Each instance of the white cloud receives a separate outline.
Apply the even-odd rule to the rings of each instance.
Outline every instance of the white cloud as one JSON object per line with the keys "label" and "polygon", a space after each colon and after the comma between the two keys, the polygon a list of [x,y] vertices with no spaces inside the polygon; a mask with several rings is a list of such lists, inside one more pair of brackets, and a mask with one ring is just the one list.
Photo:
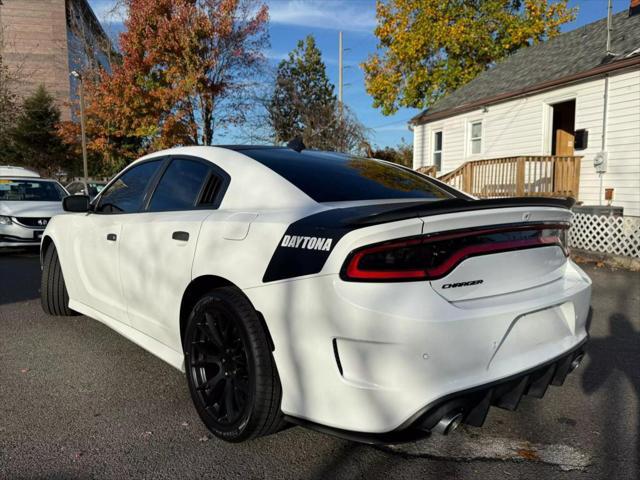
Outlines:
{"label": "white cloud", "polygon": [[269,2],[270,19],[272,23],[317,28],[322,28],[349,31],[365,31],[372,32],[376,25],[375,10],[374,4],[351,1],[335,1],[289,0],[287,1],[273,1]]}
{"label": "white cloud", "polygon": [[[277,24],[292,25],[306,27],[330,29],[349,31],[361,31],[372,32],[376,25],[375,10],[375,4],[366,2],[343,0],[270,0],[269,3],[270,22]],[[124,21],[126,10],[118,0],[88,0],[98,19],[104,23]]]}
{"label": "white cloud", "polygon": [[279,52],[272,50],[268,50],[265,54],[266,58],[271,60],[278,61],[284,60],[288,58],[288,53],[286,52]]}

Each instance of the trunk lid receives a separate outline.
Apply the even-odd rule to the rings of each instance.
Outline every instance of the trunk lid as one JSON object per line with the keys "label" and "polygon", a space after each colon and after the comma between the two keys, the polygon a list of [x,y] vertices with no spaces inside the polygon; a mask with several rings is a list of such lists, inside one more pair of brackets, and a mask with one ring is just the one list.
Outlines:
{"label": "trunk lid", "polygon": [[[452,263],[453,267],[439,278],[430,281],[435,291],[448,301],[455,302],[511,293],[532,288],[549,283],[562,277],[567,264],[566,245],[566,229],[557,228],[568,225],[573,215],[568,209],[540,206],[529,206],[513,206],[503,208],[462,211],[441,215],[423,217],[424,224],[423,233],[434,236],[449,231],[467,231],[470,235],[456,241],[460,244],[449,248],[459,251],[458,261]],[[564,245],[564,249],[550,238],[558,238]],[[497,246],[497,252],[490,251]]]}
{"label": "trunk lid", "polygon": [[[433,289],[448,301],[455,302],[506,294],[536,287],[561,278],[566,267],[566,235],[571,217],[572,199],[527,198],[477,200],[455,199],[442,201],[380,206],[370,212],[360,209],[353,215],[344,215],[344,227],[390,227],[400,221],[412,218],[423,222],[420,234],[410,237],[395,236],[376,243],[363,235],[345,248],[349,249],[339,275],[345,280],[370,282],[409,281],[429,281]],[[371,228],[364,228],[363,234]]]}

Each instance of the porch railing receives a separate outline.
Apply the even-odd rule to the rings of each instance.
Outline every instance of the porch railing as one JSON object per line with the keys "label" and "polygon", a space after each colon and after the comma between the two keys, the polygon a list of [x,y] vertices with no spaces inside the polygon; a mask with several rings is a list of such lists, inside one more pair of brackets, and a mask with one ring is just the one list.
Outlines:
{"label": "porch railing", "polygon": [[526,196],[573,197],[577,199],[579,190],[580,170],[580,156],[518,156],[493,159],[486,159],[466,162],[454,170],[439,177],[440,180],[454,187],[481,198]]}
{"label": "porch railing", "polygon": [[417,168],[417,172],[433,177],[437,177],[437,170],[435,165],[432,165],[428,166],[424,166]]}

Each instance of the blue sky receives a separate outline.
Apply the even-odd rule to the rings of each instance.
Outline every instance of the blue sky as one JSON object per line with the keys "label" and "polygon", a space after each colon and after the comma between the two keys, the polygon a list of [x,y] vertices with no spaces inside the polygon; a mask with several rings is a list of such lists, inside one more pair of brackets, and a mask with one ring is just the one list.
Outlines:
{"label": "blue sky", "polygon": [[[376,49],[377,40],[373,32],[376,24],[375,13],[375,0],[267,0],[270,10],[270,27],[271,46],[266,55],[274,66],[294,48],[298,40],[309,34],[314,35],[323,55],[331,81],[337,85],[338,73],[338,31],[343,30],[344,47],[348,50],[344,53],[345,73],[344,101],[351,107],[365,126],[371,129],[371,142],[378,146],[396,146],[402,139],[411,144],[412,137],[406,122],[420,110],[402,109],[392,116],[384,116],[379,110],[372,107],[372,100],[365,90],[363,72],[359,65]],[[607,0],[570,0],[570,6],[578,7],[577,20],[563,26],[564,32],[605,17],[607,13]],[[114,17],[107,14],[114,0],[88,0],[101,21],[113,21]],[[629,0],[613,0],[614,13],[629,7]],[[233,141],[232,132],[215,138],[216,143],[228,143]],[[114,25],[105,25],[109,33],[118,30],[117,18]]]}

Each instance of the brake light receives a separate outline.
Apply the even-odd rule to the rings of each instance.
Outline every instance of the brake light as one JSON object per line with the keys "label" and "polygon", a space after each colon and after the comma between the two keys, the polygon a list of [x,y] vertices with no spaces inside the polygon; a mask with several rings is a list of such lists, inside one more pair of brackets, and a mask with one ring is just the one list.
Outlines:
{"label": "brake light", "polygon": [[341,276],[344,280],[355,281],[401,281],[434,280],[445,276],[464,260],[471,257],[496,253],[556,245],[568,256],[566,237],[569,224],[536,224],[504,226],[461,230],[404,239],[363,247],[352,252],[347,259],[341,271]]}

